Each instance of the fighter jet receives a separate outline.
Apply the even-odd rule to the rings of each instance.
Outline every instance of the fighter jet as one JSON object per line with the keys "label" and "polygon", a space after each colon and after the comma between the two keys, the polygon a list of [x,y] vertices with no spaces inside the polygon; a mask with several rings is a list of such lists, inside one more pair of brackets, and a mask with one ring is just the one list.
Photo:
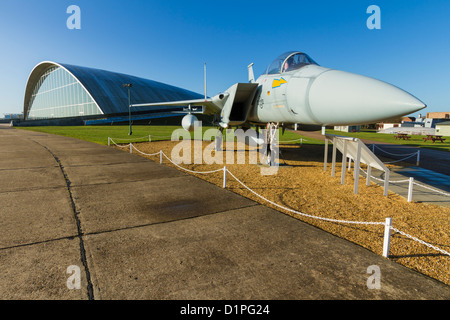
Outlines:
{"label": "fighter jet", "polygon": [[[410,114],[426,107],[424,103],[404,90],[382,81],[356,74],[327,68],[319,65],[305,53],[298,51],[290,51],[279,56],[270,64],[264,73],[255,81],[252,62],[248,67],[249,82],[235,84],[223,92],[209,98],[195,100],[140,104],[132,105],[133,107],[148,106],[185,106],[189,108],[200,105],[204,114],[215,115],[215,124],[221,129],[233,127],[249,128],[253,125],[259,127],[273,128],[284,127],[290,124],[324,126],[355,125],[373,123],[386,119]],[[189,131],[193,131],[197,118],[189,112],[182,120],[182,127]]]}

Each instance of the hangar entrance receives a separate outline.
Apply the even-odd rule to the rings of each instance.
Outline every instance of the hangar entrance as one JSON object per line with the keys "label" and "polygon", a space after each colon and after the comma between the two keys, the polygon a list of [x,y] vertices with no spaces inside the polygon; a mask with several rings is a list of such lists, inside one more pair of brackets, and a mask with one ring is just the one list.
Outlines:
{"label": "hangar entrance", "polygon": [[368,166],[367,177],[367,185],[370,185],[371,169],[375,168],[384,172],[385,176],[384,183],[384,195],[387,196],[388,194],[389,181],[390,171],[382,162],[360,139],[348,137],[326,134],[325,137],[324,172],[327,168],[328,156],[328,145],[330,140],[333,144],[332,161],[332,176],[335,177],[336,151],[339,150],[342,154],[342,161],[341,184],[345,184],[345,176],[347,159],[351,159],[355,163],[354,168],[354,193],[358,194],[359,178],[360,164],[363,163]]}

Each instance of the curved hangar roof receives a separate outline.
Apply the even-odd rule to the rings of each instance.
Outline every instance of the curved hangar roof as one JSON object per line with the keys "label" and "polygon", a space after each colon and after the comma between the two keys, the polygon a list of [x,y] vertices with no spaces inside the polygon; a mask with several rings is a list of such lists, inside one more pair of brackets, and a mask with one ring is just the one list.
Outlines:
{"label": "curved hangar roof", "polygon": [[[122,86],[127,83],[132,83],[131,96],[132,104],[197,99],[204,97],[202,95],[180,88],[155,81],[108,71],[47,61],[36,65],[29,76],[26,88],[24,102],[24,111],[25,119],[57,118],[79,116],[128,113],[128,90]],[[133,112],[151,111],[145,107],[133,108]]]}

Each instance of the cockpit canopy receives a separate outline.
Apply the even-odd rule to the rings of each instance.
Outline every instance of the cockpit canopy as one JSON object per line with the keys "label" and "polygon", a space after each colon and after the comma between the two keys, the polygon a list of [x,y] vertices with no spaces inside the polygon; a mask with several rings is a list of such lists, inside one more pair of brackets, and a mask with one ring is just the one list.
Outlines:
{"label": "cockpit canopy", "polygon": [[292,71],[300,68],[306,65],[312,64],[317,65],[317,63],[313,60],[306,54],[301,52],[295,51],[291,51],[285,53],[281,55],[272,62],[267,69],[265,74],[277,74]]}

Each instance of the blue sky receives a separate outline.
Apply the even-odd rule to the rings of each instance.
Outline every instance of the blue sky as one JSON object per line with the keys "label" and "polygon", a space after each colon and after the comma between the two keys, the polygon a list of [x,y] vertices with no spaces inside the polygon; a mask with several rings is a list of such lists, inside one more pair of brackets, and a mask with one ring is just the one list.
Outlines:
{"label": "blue sky", "polygon": [[[203,66],[207,63],[208,95],[217,94],[237,82],[247,82],[247,65],[254,61],[255,75],[262,73],[271,61],[284,51],[297,50],[306,52],[318,63],[323,66],[370,76],[393,84],[413,94],[428,105],[424,112],[450,111],[450,0],[389,0],[307,1],[297,0],[288,2],[259,0],[198,1],[108,0],[0,0],[0,114],[22,112],[25,87],[29,73],[37,63],[47,60],[115,71],[163,82],[201,93],[204,89]],[[381,8],[381,30],[369,30],[365,24],[370,15],[366,13],[367,7],[373,4]],[[70,15],[65,12],[73,4],[81,8],[81,30],[69,30],[65,24]]]}

